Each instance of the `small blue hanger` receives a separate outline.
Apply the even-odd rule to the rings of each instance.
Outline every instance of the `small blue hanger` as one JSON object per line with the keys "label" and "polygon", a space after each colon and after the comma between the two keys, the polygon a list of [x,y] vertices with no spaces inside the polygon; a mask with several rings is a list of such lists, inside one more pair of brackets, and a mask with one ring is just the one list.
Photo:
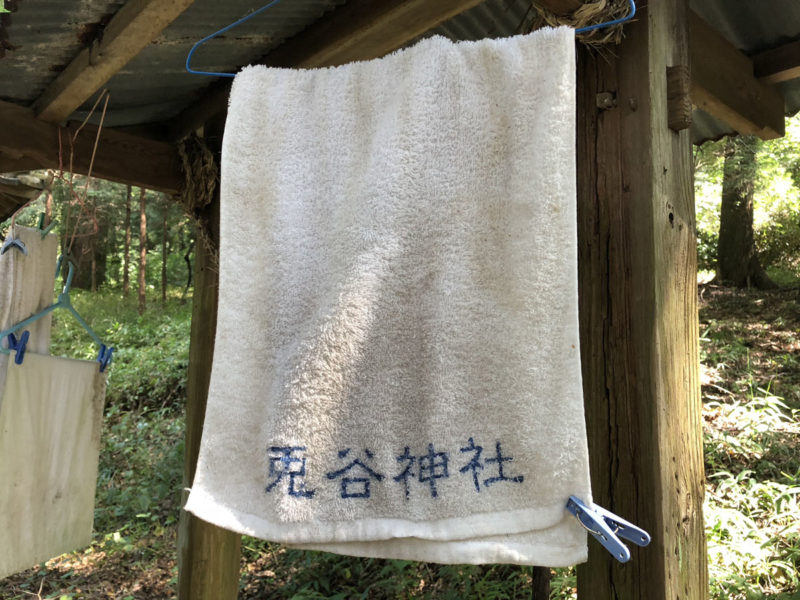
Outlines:
{"label": "small blue hanger", "polygon": [[[68,264],[69,268],[66,283],[56,302],[37,313],[0,333],[0,340],[9,336],[9,349],[0,348],[0,352],[8,354],[13,349],[11,345],[12,339],[15,345],[22,344],[22,353],[18,350],[15,362],[21,365],[24,355],[24,347],[27,342],[29,332],[25,330],[18,342],[13,334],[43,317],[56,309],[61,308],[67,309],[85,330],[99,347],[99,352],[97,360],[100,366],[100,372],[104,372],[106,368],[111,361],[114,348],[105,345],[72,305],[69,294],[75,269],[74,265],[71,260]],[[58,263],[57,274],[64,257],[60,257]]]}
{"label": "small blue hanger", "polygon": [[631,557],[629,549],[619,540],[618,536],[639,546],[647,546],[651,540],[650,535],[645,531],[613,514],[600,506],[596,505],[590,508],[578,498],[570,495],[566,509],[577,518],[580,524],[612,554],[616,560],[622,563],[628,562]]}
{"label": "small blue hanger", "polygon": [[38,229],[41,233],[42,239],[46,239],[45,238],[55,226],[58,222],[55,220],[51,220],[50,224],[46,227],[44,225],[45,213],[40,213],[38,224]]}
{"label": "small blue hanger", "polygon": [[[190,64],[193,54],[201,45],[214,38],[245,22],[266,10],[277,4],[281,0],[273,0],[255,11],[217,31],[203,38],[194,44],[187,55],[185,66],[187,72],[192,74],[230,78],[234,78],[236,74],[232,73],[214,72],[197,70],[193,69]],[[623,23],[633,18],[636,12],[636,8],[634,0],[629,0],[631,11],[627,16],[607,22],[584,27],[575,30],[575,34],[581,34],[594,30],[604,28]]]}
{"label": "small blue hanger", "polygon": [[198,47],[217,36],[222,34],[239,25],[249,20],[264,11],[277,4],[281,0],[273,0],[264,6],[223,28],[203,38],[194,44],[187,55],[185,66],[187,71],[192,74],[232,78],[236,75],[232,73],[227,73],[203,71],[192,69],[190,65],[191,59],[194,53]]}
{"label": "small blue hanger", "polygon": [[630,20],[636,15],[636,6],[634,0],[629,0],[630,9],[630,13],[623,17],[607,22],[583,27],[575,30],[576,35],[588,32],[593,30],[605,28],[620,24]]}

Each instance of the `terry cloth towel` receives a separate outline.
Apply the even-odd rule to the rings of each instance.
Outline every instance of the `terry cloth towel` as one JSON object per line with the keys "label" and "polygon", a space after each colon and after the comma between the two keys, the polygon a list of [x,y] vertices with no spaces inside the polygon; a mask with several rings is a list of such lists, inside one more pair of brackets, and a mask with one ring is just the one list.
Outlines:
{"label": "terry cloth towel", "polygon": [[315,71],[247,67],[234,80],[223,146],[219,310],[214,360],[199,463],[186,508],[204,520],[251,536],[349,554],[460,563],[502,562],[559,566],[586,559],[586,534],[564,508],[571,493],[591,502],[578,346],[575,179],[575,76],[573,31],[564,27],[507,39],[457,43],[435,37],[382,59]]}
{"label": "terry cloth towel", "polygon": [[[7,329],[38,312],[53,303],[58,241],[57,235],[49,234],[43,239],[39,230],[15,225],[14,230],[8,234],[23,242],[27,250],[27,255],[14,248],[8,249],[5,254],[0,255],[0,331]],[[30,333],[26,351],[49,355],[51,331],[51,316],[48,314],[26,328]],[[0,354],[0,399],[2,392],[8,358],[8,354]],[[3,338],[0,342],[4,348],[8,347],[8,340]]]}
{"label": "terry cloth towel", "polygon": [[27,352],[20,366],[9,360],[0,416],[0,550],[0,579],[40,562],[87,545],[91,541],[102,415],[105,390],[105,376],[100,373],[96,362],[72,360]]}

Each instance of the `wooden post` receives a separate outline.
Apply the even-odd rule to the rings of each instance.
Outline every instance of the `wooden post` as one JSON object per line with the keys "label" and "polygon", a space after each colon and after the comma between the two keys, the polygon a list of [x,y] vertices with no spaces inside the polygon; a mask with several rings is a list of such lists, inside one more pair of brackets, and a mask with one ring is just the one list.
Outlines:
{"label": "wooden post", "polygon": [[[195,274],[189,368],[187,388],[186,432],[184,474],[184,488],[190,487],[194,477],[203,427],[215,339],[218,292],[218,272],[212,252],[198,234],[196,249]],[[178,540],[178,559],[179,565],[178,600],[231,600],[237,598],[239,578],[241,537],[237,534],[212,525],[182,510],[180,517]],[[208,209],[211,241],[217,247],[219,240],[219,197],[217,188],[214,201]],[[183,505],[187,498],[184,491]]]}
{"label": "wooden post", "polygon": [[[702,517],[703,487],[702,437],[699,380],[694,203],[689,132],[669,130],[667,68],[688,63],[686,0],[651,0],[642,4],[634,22],[626,27],[624,43],[613,52],[599,57],[581,47],[578,58],[578,182],[579,278],[583,375],[594,501],[649,531],[654,541],[644,550],[632,545],[632,561],[621,567],[598,543],[590,539],[589,562],[578,569],[579,597],[586,600],[699,600],[707,597],[706,549]],[[598,95],[616,100],[598,107]]]}

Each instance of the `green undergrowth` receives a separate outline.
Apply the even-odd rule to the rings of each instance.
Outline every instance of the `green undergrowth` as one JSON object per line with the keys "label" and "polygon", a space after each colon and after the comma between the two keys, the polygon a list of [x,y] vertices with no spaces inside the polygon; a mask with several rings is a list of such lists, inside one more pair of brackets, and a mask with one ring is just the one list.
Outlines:
{"label": "green undergrowth", "polygon": [[[372,599],[426,599],[459,600],[467,598],[478,598],[486,600],[528,600],[531,596],[533,568],[510,565],[445,565],[398,560],[368,559],[335,555],[328,553],[288,549],[280,545],[245,537],[243,541],[244,562],[239,598],[253,600],[263,598],[290,598],[294,600],[334,599],[341,600]],[[575,598],[575,569],[555,569],[551,583],[552,597],[564,600]]]}
{"label": "green undergrowth", "polygon": [[[800,600],[800,311],[796,290],[765,293],[726,290],[712,286],[701,288],[701,347],[706,489],[704,508],[708,549],[711,600]],[[176,537],[182,479],[185,381],[191,307],[174,299],[165,306],[152,302],[143,318],[138,316],[134,299],[122,300],[115,294],[74,292],[74,304],[103,338],[120,348],[110,372],[96,500],[95,535],[90,547],[55,559],[0,582],[0,598],[12,600],[31,598],[154,600],[173,598],[177,584]],[[394,560],[363,559],[296,550],[244,537],[239,598],[346,599],[529,599],[533,572],[530,567],[443,565]],[[93,359],[95,348],[69,317],[60,316],[52,328],[54,353]],[[577,597],[575,569],[553,570],[551,600],[573,600]]]}
{"label": "green undergrowth", "polygon": [[[185,389],[188,363],[191,316],[191,303],[172,296],[165,305],[158,300],[150,299],[144,315],[138,315],[135,293],[124,299],[119,292],[109,291],[93,293],[81,290],[72,290],[71,297],[73,305],[104,343],[115,348],[108,378],[107,403],[125,408],[149,408],[172,405],[182,401]],[[93,360],[97,357],[98,348],[76,320],[66,311],[53,311],[52,340],[51,352],[56,355]]]}
{"label": "green undergrowth", "polygon": [[704,406],[704,440],[707,482],[704,509],[708,547],[711,598],[723,600],[799,599],[800,595],[800,421],[799,339],[800,310],[795,292],[764,293],[727,291],[705,303],[701,309],[701,348]]}

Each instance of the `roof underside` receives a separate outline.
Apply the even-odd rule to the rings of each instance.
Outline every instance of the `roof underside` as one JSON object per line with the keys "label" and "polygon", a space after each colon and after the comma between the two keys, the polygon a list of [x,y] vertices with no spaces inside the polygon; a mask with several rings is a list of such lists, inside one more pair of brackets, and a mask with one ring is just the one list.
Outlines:
{"label": "roof underside", "polygon": [[[106,84],[110,98],[104,126],[117,127],[167,122],[202,96],[214,78],[188,74],[184,68],[185,57],[194,42],[258,7],[250,0],[197,0]],[[16,0],[16,13],[4,15],[0,41],[6,50],[0,65],[0,99],[29,107],[83,47],[102,34],[103,27],[125,2],[121,0],[81,0],[74,2],[55,0]],[[346,0],[285,0],[223,36],[208,43],[194,56],[193,67],[231,72],[244,65],[257,61],[269,51],[323,17]],[[797,39],[800,20],[800,4],[795,0],[773,0],[758,2],[722,0],[692,0],[692,8],[745,54],[750,55]],[[487,0],[476,7],[450,20],[431,32],[457,40],[508,36],[524,31],[530,22],[531,0]],[[732,129],[701,111],[695,111],[693,133],[694,140],[718,138]],[[787,114],[800,110],[800,79],[778,84],[785,98]],[[97,95],[72,114],[71,119],[81,120],[87,116]]]}

